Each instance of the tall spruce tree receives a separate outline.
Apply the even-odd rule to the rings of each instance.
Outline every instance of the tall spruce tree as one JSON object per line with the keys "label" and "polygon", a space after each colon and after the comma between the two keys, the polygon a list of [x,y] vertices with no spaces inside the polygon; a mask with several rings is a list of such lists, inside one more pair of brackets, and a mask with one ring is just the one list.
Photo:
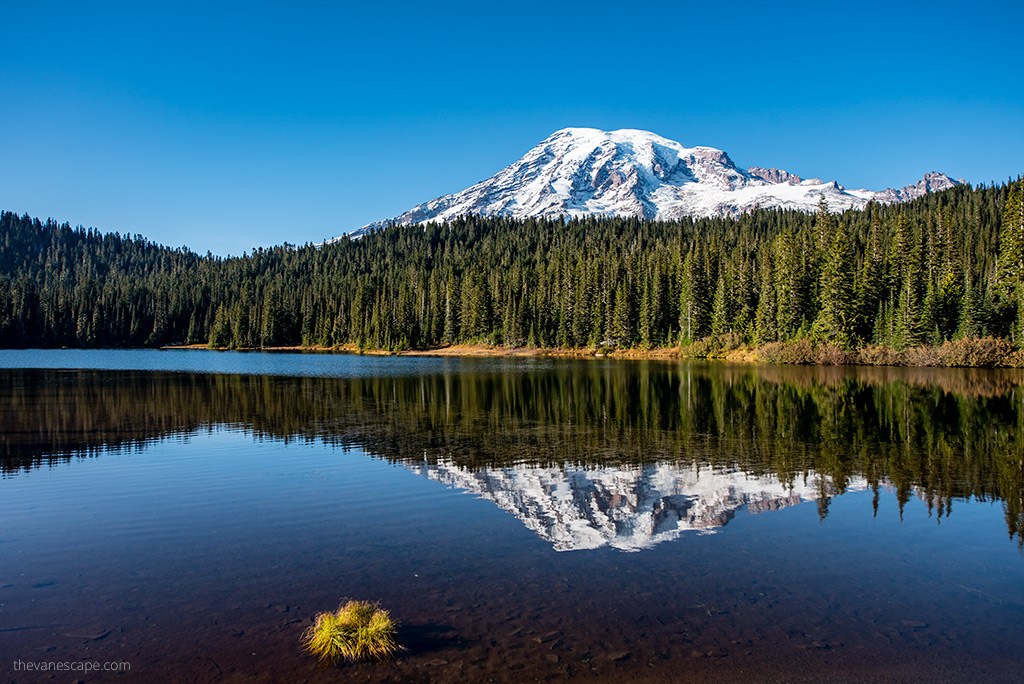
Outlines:
{"label": "tall spruce tree", "polygon": [[1007,297],[1017,313],[1014,326],[1013,335],[1017,340],[1021,340],[1021,332],[1024,327],[1024,307],[1021,302],[1024,297],[1024,182],[1019,181],[1012,185],[1004,209],[999,237],[999,256],[998,277],[1000,288]]}
{"label": "tall spruce tree", "polygon": [[868,208],[872,215],[867,243],[857,287],[857,312],[856,333],[861,340],[872,340],[884,282],[884,252],[881,235],[881,224],[877,204]]}
{"label": "tall spruce tree", "polygon": [[813,332],[816,338],[824,340],[834,341],[845,347],[854,346],[857,317],[857,310],[854,286],[854,256],[853,249],[846,227],[836,225],[831,230],[832,242],[824,258],[819,287],[819,312],[813,326]]}

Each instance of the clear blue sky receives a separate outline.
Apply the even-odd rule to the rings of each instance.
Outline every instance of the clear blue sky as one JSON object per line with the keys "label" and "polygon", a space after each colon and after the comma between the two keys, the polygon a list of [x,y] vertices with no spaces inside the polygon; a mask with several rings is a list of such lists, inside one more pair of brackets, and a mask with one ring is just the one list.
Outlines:
{"label": "clear blue sky", "polygon": [[419,202],[466,187],[500,170],[559,127],[643,128],[689,145],[708,145],[726,150],[740,166],[773,166],[855,187],[902,186],[935,169],[977,184],[1024,173],[1024,3],[772,3],[600,2],[434,3],[14,2],[0,0],[0,133],[0,208],[111,231],[139,233],[165,244],[234,255],[258,245],[315,242],[403,212]]}

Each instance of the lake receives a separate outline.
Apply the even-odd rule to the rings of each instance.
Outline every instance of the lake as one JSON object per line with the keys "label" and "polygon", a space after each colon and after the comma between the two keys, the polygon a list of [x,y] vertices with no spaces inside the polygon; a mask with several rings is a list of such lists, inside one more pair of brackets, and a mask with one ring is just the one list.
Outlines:
{"label": "lake", "polygon": [[[0,350],[0,665],[10,682],[50,681],[54,662],[79,667],[56,680],[110,681],[511,682],[572,678],[588,681],[1020,681],[1024,633],[1024,374],[1018,371],[882,368],[784,367],[597,359],[386,357],[347,355],[128,350]],[[377,601],[398,619],[405,652],[391,663],[323,667],[298,644],[312,617],[348,598]],[[80,672],[107,663],[128,663],[129,671]]]}

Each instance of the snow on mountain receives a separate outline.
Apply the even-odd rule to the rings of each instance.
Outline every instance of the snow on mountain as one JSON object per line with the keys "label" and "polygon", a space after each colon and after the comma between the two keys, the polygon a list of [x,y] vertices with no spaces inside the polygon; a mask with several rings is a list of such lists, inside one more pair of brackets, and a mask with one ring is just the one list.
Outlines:
{"label": "snow on mountain", "polygon": [[[473,470],[445,463],[407,466],[422,475],[489,500],[521,520],[525,526],[559,550],[592,549],[607,546],[624,551],[637,551],[680,536],[685,532],[712,533],[729,522],[738,510],[744,507],[753,514],[817,500],[824,490],[829,496],[836,492],[831,483],[814,474],[785,485],[773,476],[757,476],[738,471],[724,471],[668,464],[590,469],[579,467],[535,467],[524,465]],[[859,491],[868,487],[864,478],[852,478],[846,489]]]}
{"label": "snow on mountain", "polygon": [[625,129],[608,132],[590,128],[566,128],[552,134],[513,164],[465,190],[428,201],[391,220],[373,223],[351,234],[355,237],[390,223],[405,224],[449,220],[462,215],[529,217],[631,216],[659,220],[672,220],[690,216],[735,216],[757,207],[814,211],[823,196],[833,211],[864,207],[872,199],[883,203],[901,202],[962,183],[938,172],[928,173],[921,181],[897,190],[848,190],[834,180],[806,179],[781,169],[752,167],[745,171],[737,167],[725,151],[709,147],[687,147],[647,131]]}

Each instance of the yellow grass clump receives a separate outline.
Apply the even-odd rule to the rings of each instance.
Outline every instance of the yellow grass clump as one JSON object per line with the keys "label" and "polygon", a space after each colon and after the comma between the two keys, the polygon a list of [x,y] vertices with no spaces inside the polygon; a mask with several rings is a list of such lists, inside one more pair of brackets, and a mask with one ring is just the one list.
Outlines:
{"label": "yellow grass clump", "polygon": [[397,622],[390,617],[389,613],[374,603],[350,600],[339,607],[336,611],[320,613],[303,635],[302,645],[326,664],[333,664],[343,659],[353,662],[363,660],[385,661],[401,648],[396,641]]}

